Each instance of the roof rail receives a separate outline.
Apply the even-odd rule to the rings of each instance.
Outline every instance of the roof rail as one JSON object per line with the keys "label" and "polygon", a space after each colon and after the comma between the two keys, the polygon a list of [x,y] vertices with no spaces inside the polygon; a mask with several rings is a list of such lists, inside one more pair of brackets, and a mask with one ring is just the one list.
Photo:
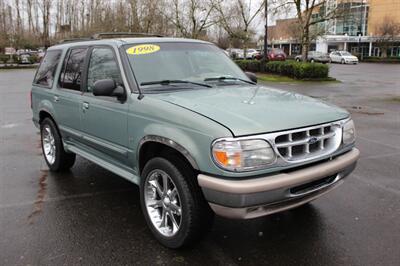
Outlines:
{"label": "roof rail", "polygon": [[118,38],[127,37],[164,37],[163,35],[157,34],[144,33],[126,32],[105,32],[103,33],[97,33],[91,36],[92,37],[73,38],[60,40],[57,44],[73,43],[74,42],[89,41],[105,39],[110,38],[115,38],[120,37]]}
{"label": "roof rail", "polygon": [[157,34],[144,33],[128,32],[105,32],[103,33],[98,33],[93,35],[92,38],[93,39],[104,39],[108,38],[125,37],[164,37],[163,35]]}
{"label": "roof rail", "polygon": [[90,37],[86,37],[84,38],[78,38],[64,39],[59,41],[58,44],[70,43],[84,41],[88,41],[95,40],[94,38]]}

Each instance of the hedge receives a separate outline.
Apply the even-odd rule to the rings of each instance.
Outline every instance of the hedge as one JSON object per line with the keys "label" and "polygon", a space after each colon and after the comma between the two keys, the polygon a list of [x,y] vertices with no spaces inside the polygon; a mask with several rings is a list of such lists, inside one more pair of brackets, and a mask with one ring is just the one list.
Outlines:
{"label": "hedge", "polygon": [[245,71],[256,72],[261,72],[261,61],[257,60],[235,60],[236,64],[243,70]]}
{"label": "hedge", "polygon": [[364,62],[369,62],[386,63],[400,63],[400,56],[398,57],[385,57],[387,58],[379,57],[365,57],[361,60]]}
{"label": "hedge", "polygon": [[[0,63],[6,64],[9,63],[15,63],[19,64],[21,63],[21,59],[20,56],[16,55],[12,55],[10,59],[10,55],[0,54]],[[39,58],[35,55],[30,55],[28,59],[30,62],[32,64],[40,62]]]}
{"label": "hedge", "polygon": [[0,63],[6,64],[4,63],[6,63],[10,60],[10,56],[9,55],[1,54],[0,55]]}
{"label": "hedge", "polygon": [[[329,70],[329,66],[324,64],[316,63],[298,62],[290,60],[286,61],[271,61],[266,64],[266,72],[271,73],[288,76],[297,79],[323,79],[328,78]],[[238,60],[236,62],[240,68],[246,71],[257,72],[262,72],[261,66],[261,61],[255,60]]]}

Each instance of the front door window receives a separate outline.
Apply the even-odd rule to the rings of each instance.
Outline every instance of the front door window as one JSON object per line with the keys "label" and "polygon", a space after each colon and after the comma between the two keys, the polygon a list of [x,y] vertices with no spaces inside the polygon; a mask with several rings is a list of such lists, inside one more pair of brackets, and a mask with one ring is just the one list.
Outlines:
{"label": "front door window", "polygon": [[113,79],[117,85],[123,85],[122,80],[118,66],[118,65],[115,59],[113,51],[109,48],[99,47],[101,48],[93,48],[90,59],[88,71],[87,88],[87,92],[92,92],[94,84],[97,80],[106,79]]}

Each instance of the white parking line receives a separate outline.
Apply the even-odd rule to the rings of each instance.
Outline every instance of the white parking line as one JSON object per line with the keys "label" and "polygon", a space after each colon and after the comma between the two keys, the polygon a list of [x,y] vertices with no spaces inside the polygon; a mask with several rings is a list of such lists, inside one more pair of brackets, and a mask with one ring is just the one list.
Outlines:
{"label": "white parking line", "polygon": [[373,140],[368,138],[362,137],[358,135],[357,137],[358,139],[362,139],[373,143],[380,144],[387,147],[391,148],[400,149],[400,147],[387,144],[377,141]]}
{"label": "white parking line", "polygon": [[387,187],[379,184],[375,182],[371,182],[366,180],[357,174],[353,173],[350,175],[352,176],[358,180],[359,180],[365,183],[374,187],[379,188],[388,192],[390,192],[397,195],[398,196],[400,195],[400,191],[392,188],[391,187]]}
{"label": "white parking line", "polygon": [[12,123],[10,124],[6,124],[1,126],[1,128],[7,129],[12,128],[19,126],[20,125],[16,123]]}

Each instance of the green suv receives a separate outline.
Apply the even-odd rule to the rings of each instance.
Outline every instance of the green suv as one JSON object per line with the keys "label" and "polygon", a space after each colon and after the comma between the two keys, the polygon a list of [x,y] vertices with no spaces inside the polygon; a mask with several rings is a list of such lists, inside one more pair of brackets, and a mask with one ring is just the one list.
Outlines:
{"label": "green suv", "polygon": [[294,93],[258,86],[255,74],[245,73],[216,46],[204,41],[174,38],[144,37],[128,38],[96,39],[59,44],[49,48],[35,76],[32,87],[33,123],[40,128],[43,153],[50,170],[55,172],[70,169],[79,155],[140,186],[141,207],[147,223],[155,237],[166,247],[177,248],[195,242],[212,224],[214,214],[230,218],[242,219],[255,218],[297,207],[313,200],[337,187],[355,167],[360,152],[355,148],[355,128],[348,112],[333,105]]}

